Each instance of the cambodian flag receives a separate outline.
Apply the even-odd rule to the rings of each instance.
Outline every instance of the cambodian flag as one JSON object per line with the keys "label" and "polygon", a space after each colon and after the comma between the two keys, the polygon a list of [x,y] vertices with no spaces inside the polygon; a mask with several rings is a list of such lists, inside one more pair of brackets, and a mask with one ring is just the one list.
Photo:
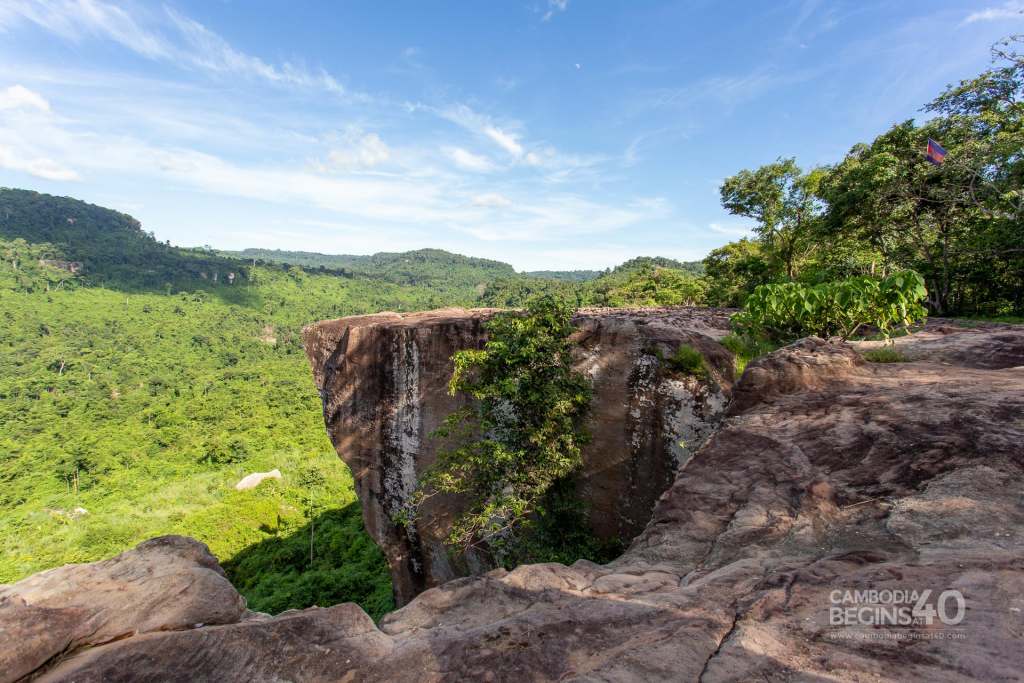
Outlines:
{"label": "cambodian flag", "polygon": [[933,139],[929,138],[927,142],[927,160],[935,165],[941,165],[947,155],[947,151]]}

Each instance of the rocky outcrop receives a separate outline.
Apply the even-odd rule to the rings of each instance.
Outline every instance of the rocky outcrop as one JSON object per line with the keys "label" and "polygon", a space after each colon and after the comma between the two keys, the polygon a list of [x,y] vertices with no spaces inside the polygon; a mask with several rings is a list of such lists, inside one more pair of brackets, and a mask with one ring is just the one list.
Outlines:
{"label": "rocky outcrop", "polygon": [[[460,509],[458,499],[436,496],[426,503],[421,517],[429,521],[407,528],[392,521],[406,506],[420,474],[435,461],[439,442],[430,436],[448,414],[464,405],[463,398],[449,395],[447,385],[452,373],[451,357],[457,350],[481,347],[486,339],[484,323],[496,312],[492,309],[449,309],[413,314],[386,313],[321,322],[303,330],[306,348],[323,403],[325,424],[339,454],[352,470],[367,529],[389,560],[397,602],[402,605],[423,590],[468,573],[479,573],[491,567],[478,555],[452,559],[443,541]],[[677,471],[715,428],[724,411],[733,378],[732,356],[715,341],[728,331],[727,315],[716,309],[583,309],[576,318],[575,367],[591,379],[595,392],[588,428],[592,438],[583,453],[584,465],[576,483],[593,531],[599,539],[629,542],[644,528],[659,496],[669,487]],[[710,381],[675,371],[665,361],[684,343],[702,351],[711,370]]]}
{"label": "rocky outcrop", "polygon": [[[854,346],[806,339],[753,363],[736,387],[737,402],[717,432],[684,464],[642,533],[619,559],[603,567],[589,563],[529,565],[456,580],[426,591],[375,626],[355,605],[308,609],[272,618],[236,612],[235,623],[194,627],[175,617],[162,631],[150,631],[75,652],[58,642],[37,650],[36,661],[52,661],[39,680],[50,681],[597,681],[960,681],[1019,681],[1024,667],[1024,488],[1024,347],[996,336],[1007,331],[949,331],[926,337],[931,358],[906,363],[868,364]],[[39,613],[36,632],[45,632],[50,619],[67,633],[96,608],[79,582],[101,565],[85,565],[29,578],[38,591],[58,580],[83,615]],[[180,557],[164,559],[170,573],[207,575],[211,559],[179,540],[155,542]],[[166,576],[147,585],[150,601],[169,610],[173,599],[188,604],[202,591]],[[0,609],[4,642],[21,642],[21,629],[33,627],[7,607]],[[912,624],[875,624],[895,597],[920,620]],[[954,362],[967,340],[980,353],[1003,348],[1000,363]],[[117,558],[128,577],[137,576],[146,547]],[[133,634],[133,611],[107,633]],[[25,594],[22,583],[2,589],[6,600]],[[220,598],[218,615],[235,603]]]}
{"label": "rocky outcrop", "polygon": [[183,537],[162,537],[142,543],[135,549],[106,561],[82,565],[69,565],[34,575],[12,586],[0,586],[0,666],[0,680],[16,680],[31,675],[61,655],[146,633],[199,627],[208,624],[236,623],[245,612],[245,602],[232,586],[214,557],[202,543]]}

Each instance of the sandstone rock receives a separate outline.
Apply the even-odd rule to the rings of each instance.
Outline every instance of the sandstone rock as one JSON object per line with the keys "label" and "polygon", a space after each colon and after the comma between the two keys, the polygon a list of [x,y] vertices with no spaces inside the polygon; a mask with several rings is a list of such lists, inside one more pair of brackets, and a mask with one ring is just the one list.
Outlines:
{"label": "sandstone rock", "polygon": [[883,341],[857,342],[852,345],[863,350],[882,347],[888,344],[905,355],[910,361],[923,360],[978,368],[997,369],[1024,366],[1024,331],[1021,327],[1003,324],[983,323],[979,327],[965,328],[962,321],[944,321],[940,319],[930,319],[924,330],[909,336],[897,337],[888,342]]}
{"label": "sandstone rock", "polygon": [[[368,530],[389,560],[397,602],[402,605],[421,591],[460,575],[488,570],[487,560],[474,554],[453,565],[443,542],[460,507],[453,497],[434,497],[423,508],[425,522],[410,530],[391,521],[405,506],[421,473],[435,460],[439,443],[429,436],[447,415],[463,405],[463,398],[448,395],[447,385],[452,373],[451,357],[457,350],[481,347],[485,341],[484,323],[495,313],[495,309],[448,309],[414,314],[386,313],[321,322],[304,329],[305,346],[323,402],[325,423],[337,451],[352,470]],[[600,539],[628,542],[643,529],[659,496],[671,484],[677,471],[712,432],[724,411],[733,378],[732,355],[715,341],[728,331],[728,315],[719,309],[670,308],[666,309],[583,309],[576,317],[575,349],[576,367],[592,380],[595,394],[588,426],[592,439],[583,452],[584,468],[577,480],[580,497],[587,504],[591,529]],[[684,343],[702,351],[714,373],[710,383],[673,371],[665,361]]]}
{"label": "sandstone rock", "polygon": [[[747,681],[903,681],[1020,680],[1024,664],[1024,486],[1024,373],[1015,367],[990,369],[938,359],[885,365],[861,362],[849,346],[808,339],[753,363],[736,388],[742,402],[700,450],[684,464],[641,535],[611,564],[535,565],[453,580],[424,592],[375,626],[353,605],[290,612],[273,618],[235,613],[235,623],[139,634],[58,659],[42,674],[45,681]],[[965,605],[962,622],[877,627],[831,623],[837,593],[867,589],[932,591],[928,605],[943,591],[960,591]],[[41,642],[52,628],[72,632],[88,615],[68,608],[65,596],[23,620]],[[968,340],[984,355],[988,332],[946,333],[934,348],[934,358],[953,358]],[[194,592],[166,576],[151,586],[165,602],[195,600]],[[184,577],[207,564],[198,558],[164,560]],[[42,662],[59,654],[62,638],[36,646]],[[103,563],[61,569],[72,583],[77,572],[92,574]],[[769,375],[784,379],[784,391],[763,380]],[[0,608],[0,623],[10,624],[10,607]],[[109,633],[134,630],[111,622]]]}
{"label": "sandstone rock", "polygon": [[203,624],[233,623],[245,612],[245,605],[206,546],[192,539],[169,536],[146,541],[132,550],[106,561],[82,565],[69,565],[37,574],[13,585],[0,586],[0,639],[5,645],[0,651],[0,678],[13,681],[33,673],[57,656],[142,633],[191,628]]}

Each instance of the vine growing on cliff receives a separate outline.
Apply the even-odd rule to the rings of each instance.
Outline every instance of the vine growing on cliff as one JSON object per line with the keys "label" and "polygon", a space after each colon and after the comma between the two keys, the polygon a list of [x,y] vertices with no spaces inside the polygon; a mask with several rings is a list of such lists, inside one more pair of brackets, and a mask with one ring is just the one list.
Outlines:
{"label": "vine growing on cliff", "polygon": [[452,445],[442,450],[435,464],[425,473],[414,496],[406,521],[414,521],[424,501],[434,494],[460,494],[466,502],[465,512],[456,520],[448,538],[449,545],[463,551],[486,543],[491,547],[508,543],[536,513],[543,512],[545,493],[581,465],[581,446],[589,439],[582,423],[592,395],[587,379],[572,369],[569,338],[573,330],[571,307],[552,296],[542,296],[530,302],[526,310],[498,314],[487,325],[489,339],[483,348],[459,351],[453,356],[454,370],[449,386],[450,394],[466,394],[474,399],[469,406],[448,416],[435,434]]}

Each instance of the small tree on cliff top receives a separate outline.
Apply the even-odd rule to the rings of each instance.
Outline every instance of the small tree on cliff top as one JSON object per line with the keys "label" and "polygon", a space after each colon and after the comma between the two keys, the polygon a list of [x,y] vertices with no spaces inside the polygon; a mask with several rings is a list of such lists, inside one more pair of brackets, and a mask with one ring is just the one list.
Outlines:
{"label": "small tree on cliff top", "polygon": [[570,342],[573,308],[551,296],[542,296],[530,302],[525,312],[500,313],[487,324],[489,339],[482,350],[462,350],[453,355],[454,371],[448,388],[452,395],[463,393],[474,399],[471,405],[448,416],[435,434],[451,443],[425,475],[414,498],[410,519],[414,519],[425,499],[436,493],[462,494],[467,502],[466,510],[454,524],[447,541],[449,545],[463,550],[507,536],[537,510],[553,483],[576,470],[581,465],[581,446],[588,439],[582,423],[591,395],[587,379],[571,368]]}

